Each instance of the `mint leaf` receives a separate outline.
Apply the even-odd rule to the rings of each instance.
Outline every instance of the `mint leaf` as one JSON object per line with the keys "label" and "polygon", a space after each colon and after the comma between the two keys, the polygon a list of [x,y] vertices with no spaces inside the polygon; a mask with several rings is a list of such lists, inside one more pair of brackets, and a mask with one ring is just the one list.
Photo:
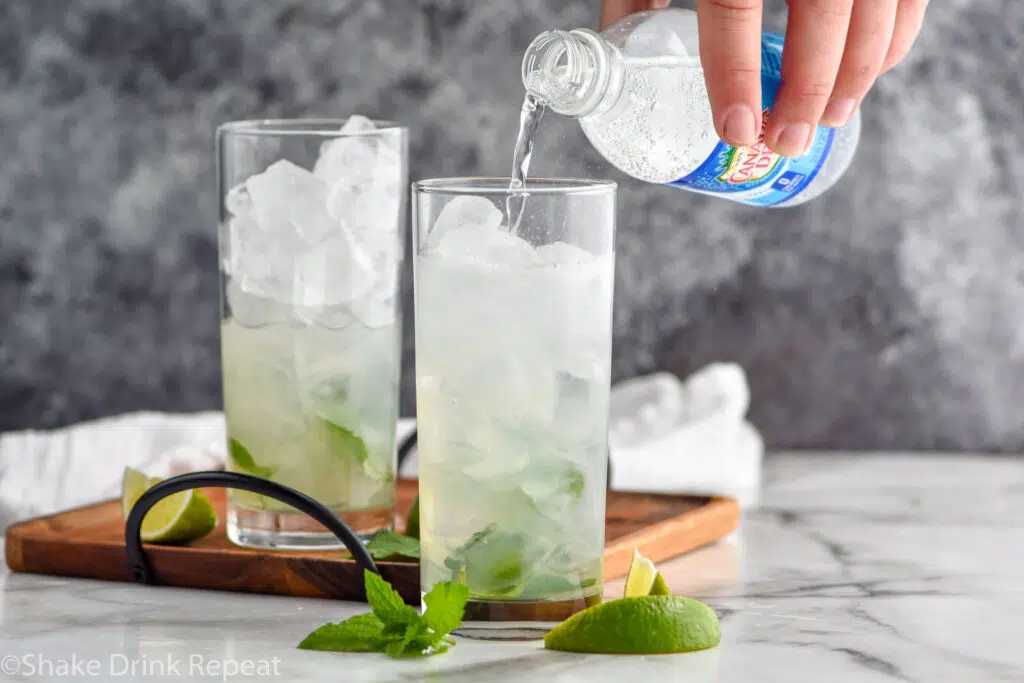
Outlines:
{"label": "mint leaf", "polygon": [[238,468],[256,476],[267,478],[272,477],[277,468],[262,467],[255,462],[251,454],[245,446],[235,439],[231,438],[229,441],[229,455],[231,460]]}
{"label": "mint leaf", "polygon": [[320,418],[327,428],[330,442],[329,452],[336,457],[351,460],[359,464],[366,475],[375,481],[382,483],[388,483],[392,481],[394,476],[390,466],[371,461],[365,442],[351,430],[322,416]]}
{"label": "mint leaf", "polygon": [[464,609],[469,597],[469,588],[461,584],[450,582],[436,583],[431,590],[424,598],[426,608],[423,618],[425,623],[437,636],[438,642],[447,634],[460,626],[464,613]]}
{"label": "mint leaf", "polygon": [[497,527],[492,523],[483,529],[475,533],[461,546],[453,551],[451,555],[445,559],[444,564],[452,573],[452,580],[460,582],[461,573],[465,566],[465,556],[468,551],[486,541],[495,531]]}
{"label": "mint leaf", "polygon": [[421,618],[408,624],[401,638],[389,644],[385,651],[388,656],[395,658],[407,656],[421,656],[424,650],[429,649],[429,645],[425,646],[420,643],[430,641],[431,637],[427,633],[427,624]]}
{"label": "mint leaf", "polygon": [[372,572],[363,571],[367,597],[374,612],[355,616],[343,622],[326,624],[309,634],[299,645],[300,649],[341,651],[346,652],[382,652],[393,658],[427,656],[445,652],[454,642],[447,633],[460,625],[469,592],[465,586],[446,583],[437,584],[424,598],[428,613],[422,616],[405,604],[387,581]]}
{"label": "mint leaf", "polygon": [[401,535],[389,530],[385,530],[378,533],[366,543],[366,549],[375,560],[395,560],[418,561],[420,557],[420,544],[417,539]]}
{"label": "mint leaf", "polygon": [[383,623],[385,628],[391,628],[399,626],[403,628],[410,623],[420,619],[419,614],[411,607],[405,604],[402,598],[391,586],[388,582],[378,575],[368,570],[364,570],[364,579],[367,598],[373,612]]}
{"label": "mint leaf", "polygon": [[328,429],[332,445],[330,452],[338,457],[349,458],[361,464],[365,464],[368,458],[368,452],[363,440],[350,430],[326,419],[321,418]]}
{"label": "mint leaf", "polygon": [[399,658],[403,656],[407,643],[403,640],[397,640],[387,644],[385,648],[385,653],[392,658]]}
{"label": "mint leaf", "polygon": [[465,583],[474,594],[501,597],[513,596],[519,594],[532,573],[535,566],[544,555],[543,550],[531,537],[523,533],[497,530],[479,542],[467,548],[463,553]]}
{"label": "mint leaf", "polygon": [[306,636],[298,646],[299,649],[349,652],[374,652],[381,651],[383,645],[381,637],[384,625],[373,612],[355,616],[343,622],[330,623],[320,627]]}

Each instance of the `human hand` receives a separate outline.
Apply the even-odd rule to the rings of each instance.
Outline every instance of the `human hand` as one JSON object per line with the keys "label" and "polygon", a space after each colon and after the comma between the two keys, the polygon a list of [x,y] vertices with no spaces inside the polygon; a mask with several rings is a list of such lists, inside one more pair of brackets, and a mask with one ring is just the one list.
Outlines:
{"label": "human hand", "polygon": [[[771,150],[786,156],[799,156],[811,145],[815,125],[842,126],[849,120],[878,76],[904,59],[920,30],[928,0],[790,0],[782,69],[782,81],[764,137]],[[761,121],[761,25],[763,0],[697,0],[700,52],[718,136],[733,146],[749,146],[757,140]],[[601,19],[603,27],[633,12],[666,7],[669,0],[603,0]]]}

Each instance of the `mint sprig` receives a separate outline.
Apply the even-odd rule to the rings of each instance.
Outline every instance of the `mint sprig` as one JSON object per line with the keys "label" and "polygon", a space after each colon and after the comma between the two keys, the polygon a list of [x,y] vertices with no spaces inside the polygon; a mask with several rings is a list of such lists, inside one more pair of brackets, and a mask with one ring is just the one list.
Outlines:
{"label": "mint sprig", "polygon": [[407,605],[387,581],[372,572],[364,571],[364,579],[368,601],[373,611],[341,622],[325,624],[311,633],[298,645],[299,649],[350,652],[382,652],[393,658],[439,654],[455,643],[447,634],[460,626],[469,593],[467,586],[445,582],[436,584],[424,598],[427,608],[423,616]]}

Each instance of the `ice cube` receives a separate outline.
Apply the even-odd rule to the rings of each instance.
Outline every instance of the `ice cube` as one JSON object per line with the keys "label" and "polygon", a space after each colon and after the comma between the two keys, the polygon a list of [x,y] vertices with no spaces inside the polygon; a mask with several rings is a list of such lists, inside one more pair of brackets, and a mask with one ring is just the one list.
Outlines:
{"label": "ice cube", "polygon": [[389,326],[394,324],[396,320],[397,305],[393,289],[390,294],[373,292],[368,296],[353,303],[351,309],[354,316],[366,327],[373,329]]}
{"label": "ice cube", "polygon": [[397,310],[396,299],[400,264],[402,256],[397,234],[364,229],[353,234],[357,242],[371,261],[374,281],[373,286],[366,295],[352,303],[352,313],[367,327],[374,328],[383,327],[394,324]]}
{"label": "ice cube", "polygon": [[230,317],[237,325],[247,328],[257,328],[272,324],[288,322],[291,316],[291,305],[244,291],[240,283],[234,277],[227,282],[226,290],[227,306]]}
{"label": "ice cube", "polygon": [[559,241],[536,248],[536,256],[535,260],[538,265],[555,265],[587,263],[595,259],[594,255],[580,247]]}
{"label": "ice cube", "polygon": [[510,235],[502,225],[492,228],[476,225],[466,225],[448,231],[442,238],[437,250],[438,254],[446,258],[478,261],[492,265],[519,267],[529,267],[535,263],[535,251],[532,245],[516,235]]}
{"label": "ice cube", "polygon": [[529,455],[523,452],[515,453],[495,453],[491,452],[487,456],[476,459],[463,467],[463,473],[483,486],[487,486],[494,480],[502,480],[502,483],[507,483],[507,479],[523,471],[529,463]]}
{"label": "ice cube", "polygon": [[323,182],[310,172],[283,158],[271,164],[264,172],[248,178],[245,184],[252,201],[253,215],[264,231],[276,229],[289,222],[291,209],[297,198],[320,194],[323,190]]}
{"label": "ice cube", "polygon": [[401,151],[397,142],[401,137],[386,134],[376,135],[359,135],[363,133],[372,133],[377,130],[372,121],[360,116],[352,116],[340,130],[345,136],[324,143],[313,171],[328,187],[327,205],[330,215],[352,229],[368,229],[395,233],[399,228],[398,221],[404,195],[404,176]]}
{"label": "ice cube", "polygon": [[373,230],[378,232],[397,233],[399,229],[399,217],[402,204],[401,187],[401,165],[389,168],[379,164],[366,166],[360,174],[338,179],[331,187],[326,200],[327,209],[332,217],[353,229]]}
{"label": "ice cube", "polygon": [[529,359],[532,349],[509,349],[520,352],[513,357],[492,358],[490,362],[477,368],[479,385],[479,398],[481,405],[492,417],[505,423],[523,426],[533,425],[544,428],[550,426],[554,422],[557,396],[557,389],[554,373],[540,357]]}
{"label": "ice cube", "polygon": [[248,215],[252,210],[252,200],[246,185],[242,183],[230,189],[225,198],[225,206],[229,212],[236,216]]}
{"label": "ice cube", "polygon": [[241,290],[250,295],[287,303],[292,301],[295,259],[331,232],[331,220],[325,209],[325,186],[312,173],[286,160],[280,160],[270,165],[264,172],[251,176],[242,185],[233,189],[226,200],[232,211],[240,211],[230,221],[230,271]]}
{"label": "ice cube", "polygon": [[438,248],[447,234],[457,229],[475,228],[482,234],[494,232],[502,225],[503,213],[492,201],[486,198],[477,196],[460,196],[454,198],[442,209],[425,241],[425,247],[429,249]]}
{"label": "ice cube", "polygon": [[289,302],[291,298],[292,260],[287,254],[298,249],[291,243],[296,241],[287,222],[277,229],[266,230],[251,214],[232,218],[228,227],[231,246],[229,255],[230,261],[229,272],[242,291],[254,296],[281,302]]}
{"label": "ice cube", "polygon": [[329,186],[334,186],[338,181],[365,178],[366,170],[376,163],[376,145],[371,138],[355,137],[343,137],[324,143],[313,171],[316,177]]}
{"label": "ice cube", "polygon": [[315,245],[342,228],[338,220],[329,213],[327,206],[327,189],[320,181],[303,187],[292,199],[289,220],[301,241],[307,246]]}
{"label": "ice cube", "polygon": [[321,145],[320,153],[313,169],[314,174],[330,187],[342,179],[359,176],[365,173],[366,169],[375,163],[377,156],[377,136],[365,135],[376,132],[376,126],[369,118],[353,114],[339,130],[341,136],[330,140]]}
{"label": "ice cube", "polygon": [[311,307],[332,306],[348,303],[367,295],[375,284],[373,262],[346,231],[338,230],[334,234],[300,255],[295,260],[293,300],[297,306]]}
{"label": "ice cube", "polygon": [[340,129],[340,133],[348,134],[371,133],[377,130],[376,124],[370,119],[361,115],[356,114],[350,116],[345,123]]}

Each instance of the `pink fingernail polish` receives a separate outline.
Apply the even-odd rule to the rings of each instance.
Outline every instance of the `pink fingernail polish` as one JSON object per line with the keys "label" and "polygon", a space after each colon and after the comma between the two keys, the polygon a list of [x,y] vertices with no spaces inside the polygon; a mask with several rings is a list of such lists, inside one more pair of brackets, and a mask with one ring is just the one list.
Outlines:
{"label": "pink fingernail polish", "polygon": [[723,130],[725,141],[731,145],[743,147],[752,145],[756,140],[757,134],[755,117],[753,113],[748,107],[737,105],[729,109],[724,119]]}
{"label": "pink fingernail polish", "polygon": [[846,124],[852,116],[856,106],[856,101],[851,98],[832,99],[828,104],[824,113],[823,120],[824,125],[832,127],[840,127]]}

